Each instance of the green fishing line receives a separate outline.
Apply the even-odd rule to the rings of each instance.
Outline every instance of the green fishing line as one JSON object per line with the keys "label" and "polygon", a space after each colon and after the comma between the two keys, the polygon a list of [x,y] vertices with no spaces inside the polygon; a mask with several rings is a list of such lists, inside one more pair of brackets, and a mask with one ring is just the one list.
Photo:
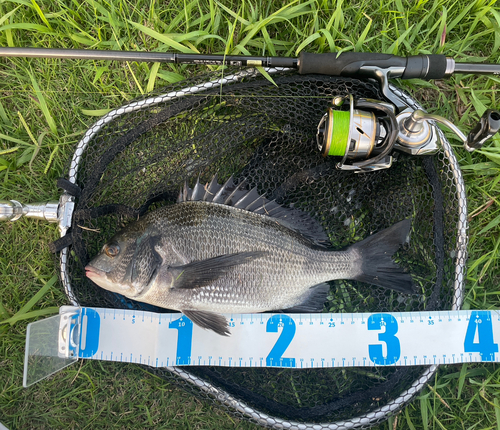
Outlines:
{"label": "green fishing line", "polygon": [[349,134],[350,116],[350,112],[346,111],[333,111],[333,123],[331,140],[328,155],[339,156],[344,156],[346,150],[347,142]]}

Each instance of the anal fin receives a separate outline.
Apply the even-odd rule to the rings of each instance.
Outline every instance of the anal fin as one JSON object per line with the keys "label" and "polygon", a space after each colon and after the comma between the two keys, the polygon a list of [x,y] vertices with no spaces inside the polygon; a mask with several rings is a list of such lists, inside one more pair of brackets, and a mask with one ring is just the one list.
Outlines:
{"label": "anal fin", "polygon": [[330,290],[329,284],[325,283],[321,283],[311,287],[308,291],[301,296],[299,300],[303,300],[300,304],[284,310],[284,312],[305,313],[314,313],[321,312],[326,301],[327,296]]}

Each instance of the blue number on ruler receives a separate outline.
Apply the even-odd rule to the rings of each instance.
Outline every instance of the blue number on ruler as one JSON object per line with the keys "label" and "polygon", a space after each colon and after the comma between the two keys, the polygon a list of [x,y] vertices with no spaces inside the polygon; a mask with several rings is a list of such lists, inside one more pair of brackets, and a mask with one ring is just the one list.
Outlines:
{"label": "blue number on ruler", "polygon": [[[494,343],[492,322],[491,317],[491,312],[487,311],[472,311],[466,333],[464,344],[464,352],[479,352],[482,358],[482,361],[495,361],[495,353],[498,352],[498,344]],[[474,342],[476,331],[478,335],[478,342]]]}
{"label": "blue number on ruler", "polygon": [[281,357],[291,342],[296,332],[296,326],[293,319],[286,315],[275,315],[267,321],[266,332],[278,332],[278,326],[283,326],[282,331],[280,336],[272,349],[266,359],[266,366],[272,367],[273,366],[292,367],[296,367],[295,358],[287,358]]}
{"label": "blue number on ruler", "polygon": [[176,364],[179,365],[186,364],[190,364],[192,342],[193,324],[191,320],[184,316],[180,318],[169,323],[169,328],[173,328],[178,330],[178,335],[176,357]]}
{"label": "blue number on ruler", "polygon": [[99,344],[100,330],[100,315],[93,309],[87,308],[83,308],[81,317],[80,340],[79,358],[90,358],[97,352]]}
{"label": "blue number on ruler", "polygon": [[400,357],[401,351],[399,339],[395,335],[398,330],[398,324],[396,319],[390,314],[372,314],[368,320],[368,330],[379,330],[385,325],[385,332],[378,335],[378,340],[386,343],[387,349],[387,357],[383,357],[382,345],[369,345],[369,355],[371,360],[378,365],[388,365],[396,363]]}

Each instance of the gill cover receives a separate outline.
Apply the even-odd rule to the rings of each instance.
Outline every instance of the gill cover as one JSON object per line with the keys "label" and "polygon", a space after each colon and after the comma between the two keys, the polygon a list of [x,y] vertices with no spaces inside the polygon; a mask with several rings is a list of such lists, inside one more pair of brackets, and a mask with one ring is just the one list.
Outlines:
{"label": "gill cover", "polygon": [[155,249],[156,244],[160,241],[158,236],[151,236],[147,233],[138,238],[135,244],[135,250],[130,263],[127,268],[125,279],[129,279],[132,286],[136,289],[137,293],[141,293],[145,286],[150,283],[157,270],[162,265],[162,258]]}

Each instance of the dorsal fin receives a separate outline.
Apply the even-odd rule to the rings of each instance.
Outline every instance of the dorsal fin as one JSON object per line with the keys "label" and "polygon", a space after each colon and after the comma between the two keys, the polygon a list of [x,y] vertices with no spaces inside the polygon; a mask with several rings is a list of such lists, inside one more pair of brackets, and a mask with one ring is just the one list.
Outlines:
{"label": "dorsal fin", "polygon": [[204,201],[211,202],[221,187],[218,183],[217,180],[217,175],[215,175],[209,185],[205,187],[205,193],[202,200]]}
{"label": "dorsal fin", "polygon": [[189,201],[200,201],[211,202],[231,206],[273,218],[282,225],[299,233],[316,245],[327,247],[331,246],[331,243],[323,228],[316,220],[306,213],[296,208],[287,208],[280,205],[273,200],[271,201],[259,194],[256,187],[250,190],[246,190],[246,180],[241,181],[238,185],[235,185],[232,175],[223,186],[218,184],[216,175],[210,183],[205,185],[200,184],[199,179],[192,190],[186,182],[180,191],[177,203]]}
{"label": "dorsal fin", "polygon": [[199,176],[198,178],[194,188],[193,189],[191,197],[191,200],[197,201],[198,200],[202,200],[204,195],[205,195],[205,191],[204,187],[200,184],[199,180]]}

